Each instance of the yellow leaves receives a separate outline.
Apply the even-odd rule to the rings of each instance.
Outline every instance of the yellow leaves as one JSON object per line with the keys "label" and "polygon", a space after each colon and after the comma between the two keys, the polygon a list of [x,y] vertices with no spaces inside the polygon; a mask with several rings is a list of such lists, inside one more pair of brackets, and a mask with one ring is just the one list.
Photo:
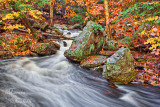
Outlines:
{"label": "yellow leaves", "polygon": [[4,26],[3,30],[4,29],[9,29],[10,30],[21,27],[25,27],[20,24],[16,24],[14,25],[8,25]]}
{"label": "yellow leaves", "polygon": [[30,35],[31,31],[28,27],[28,32]]}
{"label": "yellow leaves", "polygon": [[14,19],[14,17],[19,17],[20,16],[20,12],[12,12],[14,13],[10,13],[6,15],[3,17],[2,16],[2,21],[12,19]]}
{"label": "yellow leaves", "polygon": [[149,38],[144,44],[149,44],[156,43],[157,37],[153,38]]}
{"label": "yellow leaves", "polygon": [[15,12],[14,11],[13,16],[18,17],[20,16],[20,12]]}
{"label": "yellow leaves", "polygon": [[151,44],[153,45],[149,48],[150,50],[157,49],[158,46],[160,46],[160,43],[156,43],[158,44]]}
{"label": "yellow leaves", "polygon": [[8,14],[3,17],[2,16],[2,20],[13,19],[14,19],[14,15],[11,13]]}
{"label": "yellow leaves", "polygon": [[44,14],[40,11],[38,10],[32,10],[28,11],[29,14],[30,15],[34,18],[40,20],[42,20],[44,18],[40,15]]}
{"label": "yellow leaves", "polygon": [[2,47],[6,46],[5,45],[4,41],[3,43],[2,41]]}
{"label": "yellow leaves", "polygon": [[0,0],[0,4],[1,2],[2,4],[8,2],[5,0]]}
{"label": "yellow leaves", "polygon": [[153,28],[150,32],[152,33],[150,34],[154,33],[158,35],[157,36],[149,38],[144,44],[151,44],[151,47],[149,48],[150,50],[157,49],[159,46],[160,48],[160,34],[159,36],[160,31],[156,28]]}
{"label": "yellow leaves", "polygon": [[145,4],[158,4],[160,2],[154,1],[152,2],[142,2]]}
{"label": "yellow leaves", "polygon": [[142,38],[143,35],[145,35],[149,36],[149,34],[144,30],[139,34]]}
{"label": "yellow leaves", "polygon": [[159,19],[160,19],[160,17],[158,16],[154,16],[156,17],[150,17],[144,20],[143,21],[143,22],[148,21],[155,21]]}

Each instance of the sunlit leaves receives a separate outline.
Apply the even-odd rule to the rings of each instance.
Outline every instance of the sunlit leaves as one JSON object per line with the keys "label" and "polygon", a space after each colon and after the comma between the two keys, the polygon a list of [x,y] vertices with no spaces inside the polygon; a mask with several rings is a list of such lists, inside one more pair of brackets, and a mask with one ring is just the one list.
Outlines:
{"label": "sunlit leaves", "polygon": [[4,29],[7,29],[12,30],[16,28],[23,27],[25,27],[20,24],[11,25],[7,24],[9,25],[4,26]]}
{"label": "sunlit leaves", "polygon": [[30,36],[25,35],[21,36],[23,35],[7,35],[7,38],[6,38],[0,42],[1,45],[4,50],[11,52],[14,56],[19,55],[25,55],[31,53],[31,51],[29,51],[29,45],[36,42],[34,41],[36,40],[31,39]]}
{"label": "sunlit leaves", "polygon": [[32,16],[32,17],[36,19],[41,20],[43,19],[42,15],[43,13],[41,11],[37,10],[31,10],[27,12],[29,13],[28,14]]}

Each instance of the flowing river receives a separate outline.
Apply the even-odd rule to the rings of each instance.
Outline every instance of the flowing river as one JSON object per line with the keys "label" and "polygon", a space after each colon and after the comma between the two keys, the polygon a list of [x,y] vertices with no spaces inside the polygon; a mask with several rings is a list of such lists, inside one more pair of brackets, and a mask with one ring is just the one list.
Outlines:
{"label": "flowing river", "polygon": [[[56,55],[49,56],[45,57],[21,58],[6,60],[1,60],[0,63],[0,107],[160,107],[160,88],[147,85],[134,84],[128,85],[116,85],[116,87],[111,87],[107,84],[108,82],[101,76],[101,72],[90,71],[81,68],[78,64],[70,63],[63,55],[64,51],[69,48],[69,44],[71,44],[71,41],[67,41],[68,46],[63,48],[63,45]],[[76,36],[79,34],[75,31],[72,31],[72,36]]]}

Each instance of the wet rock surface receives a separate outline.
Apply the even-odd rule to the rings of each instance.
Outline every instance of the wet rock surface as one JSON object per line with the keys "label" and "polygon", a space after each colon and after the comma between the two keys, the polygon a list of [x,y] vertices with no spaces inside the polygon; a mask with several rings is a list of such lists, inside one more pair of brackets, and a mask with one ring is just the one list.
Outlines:
{"label": "wet rock surface", "polygon": [[89,21],[86,26],[80,34],[74,39],[70,48],[64,52],[64,56],[71,60],[76,61],[80,61],[90,55],[93,55],[100,51],[102,48],[102,47],[104,40],[103,33],[95,34],[93,31],[93,26],[94,22],[90,21]]}
{"label": "wet rock surface", "polygon": [[124,83],[126,84],[130,82],[135,79],[136,74],[135,69],[133,63],[134,60],[131,54],[129,49],[127,48],[121,47],[123,48],[121,48],[112,55],[112,56],[107,59],[107,63],[106,64],[103,68],[104,68],[103,71],[103,75],[108,81],[116,83]]}

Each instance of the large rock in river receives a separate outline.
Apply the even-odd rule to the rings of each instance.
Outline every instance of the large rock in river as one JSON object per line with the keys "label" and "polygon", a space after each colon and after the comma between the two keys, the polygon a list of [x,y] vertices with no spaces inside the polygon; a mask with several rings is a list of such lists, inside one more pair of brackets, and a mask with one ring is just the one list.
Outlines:
{"label": "large rock in river", "polygon": [[129,49],[127,48],[121,47],[123,48],[121,48],[117,51],[110,57],[107,60],[106,66],[105,64],[103,67],[103,76],[109,81],[115,83],[124,83],[126,84],[130,82],[135,79],[136,74],[135,69],[133,63],[134,60]]}
{"label": "large rock in river", "polygon": [[102,49],[103,41],[104,43],[103,31],[101,26],[91,21],[89,21],[86,26],[83,30],[73,41],[71,47],[67,50],[65,51],[64,56],[71,60],[76,61],[80,61],[90,55],[94,55],[95,54]]}

